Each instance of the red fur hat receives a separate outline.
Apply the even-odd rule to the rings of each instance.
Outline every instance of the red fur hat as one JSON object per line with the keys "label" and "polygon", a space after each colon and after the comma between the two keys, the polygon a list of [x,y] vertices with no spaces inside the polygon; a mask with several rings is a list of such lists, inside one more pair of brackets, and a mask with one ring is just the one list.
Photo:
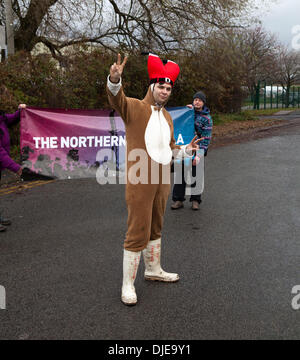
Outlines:
{"label": "red fur hat", "polygon": [[148,59],[148,72],[150,80],[150,84],[155,83],[167,83],[171,85],[173,87],[176,80],[179,74],[180,70],[179,66],[175,62],[168,60],[163,62],[158,56],[150,53]]}

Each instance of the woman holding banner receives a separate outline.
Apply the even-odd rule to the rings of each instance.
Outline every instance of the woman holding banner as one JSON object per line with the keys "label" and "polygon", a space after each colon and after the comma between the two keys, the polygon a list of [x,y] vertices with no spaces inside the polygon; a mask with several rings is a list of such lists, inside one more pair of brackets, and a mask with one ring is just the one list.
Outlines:
{"label": "woman holding banner", "polygon": [[[21,176],[22,172],[22,167],[13,160],[10,156],[10,139],[9,132],[8,128],[16,124],[20,121],[20,113],[22,108],[26,108],[26,104],[20,104],[18,111],[13,114],[6,114],[2,111],[0,111],[0,180],[1,178],[1,170],[7,169]],[[0,214],[0,232],[6,231],[6,226],[11,224],[10,220],[3,218],[1,211]]]}

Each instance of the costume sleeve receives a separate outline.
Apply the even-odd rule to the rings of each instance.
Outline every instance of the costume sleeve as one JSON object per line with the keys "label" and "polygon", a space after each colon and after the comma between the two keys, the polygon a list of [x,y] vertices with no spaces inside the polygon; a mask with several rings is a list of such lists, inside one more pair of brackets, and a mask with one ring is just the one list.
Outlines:
{"label": "costume sleeve", "polygon": [[9,127],[19,122],[20,120],[20,110],[17,111],[13,114],[6,114],[4,118],[6,125]]}
{"label": "costume sleeve", "polygon": [[6,151],[2,146],[1,141],[0,143],[0,162],[3,169],[6,168],[13,172],[17,173],[21,166],[11,159],[9,155]]}
{"label": "costume sleeve", "polygon": [[121,81],[121,78],[119,83],[115,84],[110,81],[108,75],[107,82],[107,93],[110,106],[119,113],[124,122],[124,123],[128,123],[130,117],[129,114],[129,103],[128,99],[125,95],[123,89]]}

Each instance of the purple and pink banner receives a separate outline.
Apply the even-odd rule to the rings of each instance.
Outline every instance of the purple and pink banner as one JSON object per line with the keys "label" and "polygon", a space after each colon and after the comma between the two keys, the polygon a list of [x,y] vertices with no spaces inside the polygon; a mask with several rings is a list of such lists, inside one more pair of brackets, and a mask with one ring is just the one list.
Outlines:
{"label": "purple and pink banner", "polygon": [[[126,140],[124,123],[118,114],[109,110],[77,110],[49,109],[29,107],[21,111],[21,149],[23,166],[36,174],[60,179],[94,177],[101,163],[106,162],[107,166],[117,170],[123,171],[125,167]],[[189,141],[193,136],[193,128],[189,122],[193,120],[192,112],[186,108],[169,109],[174,121],[174,128],[175,138],[179,144]],[[97,155],[101,149],[110,149],[104,159],[100,159]],[[185,129],[191,129],[186,133]]]}

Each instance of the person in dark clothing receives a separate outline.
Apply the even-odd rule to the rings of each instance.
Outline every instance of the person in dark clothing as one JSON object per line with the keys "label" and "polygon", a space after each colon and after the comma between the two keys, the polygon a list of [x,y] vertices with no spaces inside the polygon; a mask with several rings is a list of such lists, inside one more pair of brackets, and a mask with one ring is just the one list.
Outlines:
{"label": "person in dark clothing", "polygon": [[[197,136],[202,139],[199,143],[199,148],[193,158],[192,163],[191,175],[194,179],[196,176],[196,172],[200,172],[201,177],[200,178],[201,182],[200,187],[201,190],[196,189],[196,181],[191,185],[192,193],[190,197],[190,202],[192,202],[192,210],[199,210],[199,205],[202,201],[201,196],[204,185],[204,158],[207,154],[208,147],[211,140],[213,123],[210,113],[210,111],[206,105],[206,95],[200,91],[193,96],[193,104],[186,106],[194,111],[194,129]],[[183,202],[185,201],[186,183],[184,174],[191,168],[185,165],[184,160],[179,168],[182,168],[182,180],[174,185],[173,190],[172,199],[174,202],[171,207],[174,210],[183,208]],[[199,181],[198,176],[197,181]]]}
{"label": "person in dark clothing", "polygon": [[[16,124],[20,121],[20,112],[22,108],[26,108],[26,104],[19,104],[19,110],[13,114],[6,114],[2,111],[0,111],[0,180],[1,178],[1,170],[7,169],[21,176],[22,172],[22,167],[13,160],[10,156],[10,139],[9,132],[8,128]],[[0,232],[6,231],[6,226],[11,224],[11,221],[3,217],[0,211]]]}

